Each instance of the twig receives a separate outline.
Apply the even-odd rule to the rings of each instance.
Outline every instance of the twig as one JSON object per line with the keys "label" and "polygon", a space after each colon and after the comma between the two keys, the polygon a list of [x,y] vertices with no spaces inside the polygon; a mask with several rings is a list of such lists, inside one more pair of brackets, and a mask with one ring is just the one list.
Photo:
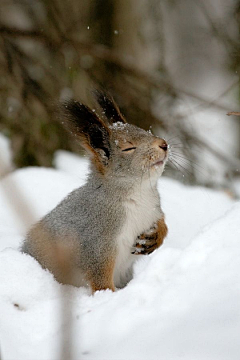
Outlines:
{"label": "twig", "polygon": [[237,44],[230,36],[227,32],[228,27],[224,26],[224,24],[221,25],[223,26],[219,26],[212,18],[209,11],[209,5],[208,3],[206,7],[206,4],[202,2],[196,2],[197,5],[200,9],[204,15],[209,24],[211,29],[212,35],[222,42],[225,48],[228,49],[230,45],[233,48],[235,48]]}
{"label": "twig", "polygon": [[56,40],[55,40],[52,41],[49,36],[45,36],[45,34],[36,30],[24,30],[12,27],[0,26],[0,34],[17,38],[23,38],[39,40],[44,42],[49,46],[53,46],[55,41],[56,44]]}
{"label": "twig", "polygon": [[229,112],[225,115],[232,116],[230,115],[240,116],[240,112],[236,112],[233,111]]}
{"label": "twig", "polygon": [[196,112],[200,112],[212,107],[213,106],[215,106],[215,103],[218,107],[219,105],[218,101],[223,97],[239,83],[239,80],[238,80],[236,81],[235,81],[220,94],[214,99],[210,101],[207,103],[200,104],[195,107],[193,111],[194,114],[196,114]]}

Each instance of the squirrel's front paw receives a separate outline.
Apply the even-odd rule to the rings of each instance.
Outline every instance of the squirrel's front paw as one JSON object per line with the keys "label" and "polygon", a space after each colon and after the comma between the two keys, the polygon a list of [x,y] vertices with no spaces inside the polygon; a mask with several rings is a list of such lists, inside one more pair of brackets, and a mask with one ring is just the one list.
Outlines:
{"label": "squirrel's front paw", "polygon": [[159,235],[157,229],[157,225],[156,223],[149,231],[138,236],[135,244],[133,248],[132,254],[137,255],[146,255],[151,253],[156,249],[159,247],[159,243],[158,239]]}

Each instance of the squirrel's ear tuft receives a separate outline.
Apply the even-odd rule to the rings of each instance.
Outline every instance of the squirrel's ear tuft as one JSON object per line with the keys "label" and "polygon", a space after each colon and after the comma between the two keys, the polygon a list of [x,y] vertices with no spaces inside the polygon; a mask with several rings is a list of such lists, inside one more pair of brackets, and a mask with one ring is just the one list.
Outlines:
{"label": "squirrel's ear tuft", "polygon": [[80,140],[81,144],[85,149],[89,151],[97,157],[103,157],[108,160],[110,156],[110,146],[109,141],[110,131],[100,118],[87,106],[77,101],[69,100],[60,105],[60,120],[64,127],[71,133]]}
{"label": "squirrel's ear tuft", "polygon": [[115,102],[111,96],[100,90],[95,90],[93,93],[97,101],[103,110],[104,114],[111,124],[117,122],[126,123],[126,121],[124,118]]}

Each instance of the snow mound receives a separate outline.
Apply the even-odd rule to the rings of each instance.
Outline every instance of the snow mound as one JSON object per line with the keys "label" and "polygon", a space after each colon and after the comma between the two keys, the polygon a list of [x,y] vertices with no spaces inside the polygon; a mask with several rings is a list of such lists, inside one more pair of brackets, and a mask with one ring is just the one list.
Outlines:
{"label": "snow mound", "polygon": [[85,181],[88,173],[89,171],[89,161],[85,158],[81,157],[78,155],[63,150],[59,150],[55,152],[53,163],[56,168],[63,171],[75,176],[76,176],[83,181]]}
{"label": "snow mound", "polygon": [[228,209],[232,206],[233,201],[226,193],[201,187],[196,187],[186,186],[172,179],[162,177],[159,181],[158,188],[162,202],[162,207],[166,215],[166,219],[169,229],[167,244],[172,247],[183,247],[187,246],[194,236],[201,232],[203,228],[219,217]]}
{"label": "snow mound", "polygon": [[163,177],[159,182],[159,188],[169,230],[169,234],[163,246],[149,256],[142,257],[135,265],[133,280],[123,289],[115,292],[103,291],[91,295],[89,289],[59,285],[49,272],[41,268],[37,261],[26,254],[22,254],[16,249],[30,225],[51,209],[72,190],[83,183],[87,170],[86,162],[65,152],[60,152],[56,155],[55,163],[58,170],[33,168],[18,170],[4,178],[0,183],[0,277],[0,338],[1,354],[4,360],[56,360],[69,357],[62,352],[63,346],[72,351],[72,359],[117,360],[121,359],[134,360],[158,359],[171,360],[179,359],[190,360],[239,360],[240,346],[239,338],[240,328],[240,202],[235,202],[223,193],[207,189],[184,186],[175,181]]}
{"label": "snow mound", "polygon": [[[6,176],[0,183],[0,233],[1,237],[0,244],[0,250],[4,245],[3,234],[7,236],[10,234],[24,235],[30,226],[54,207],[72,190],[82,184],[77,178],[73,178],[69,175],[53,169],[33,168],[20,169]],[[7,242],[5,245],[8,246]]]}

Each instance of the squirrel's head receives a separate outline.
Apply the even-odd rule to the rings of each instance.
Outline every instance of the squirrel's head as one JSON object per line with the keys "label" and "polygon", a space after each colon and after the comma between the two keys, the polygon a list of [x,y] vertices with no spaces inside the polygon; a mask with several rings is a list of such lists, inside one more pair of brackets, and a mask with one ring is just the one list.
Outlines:
{"label": "squirrel's head", "polygon": [[100,91],[96,91],[95,94],[97,100],[103,111],[105,120],[99,117],[96,113],[87,106],[79,102],[72,100],[66,101],[62,106],[62,111],[63,117],[61,121],[70,132],[79,140],[81,144],[88,152],[91,160],[97,172],[105,176],[129,179],[133,180],[147,178],[158,178],[162,173],[168,157],[168,146],[165,140],[155,136],[150,132],[144,130],[138,127],[127,123],[113,99]]}

